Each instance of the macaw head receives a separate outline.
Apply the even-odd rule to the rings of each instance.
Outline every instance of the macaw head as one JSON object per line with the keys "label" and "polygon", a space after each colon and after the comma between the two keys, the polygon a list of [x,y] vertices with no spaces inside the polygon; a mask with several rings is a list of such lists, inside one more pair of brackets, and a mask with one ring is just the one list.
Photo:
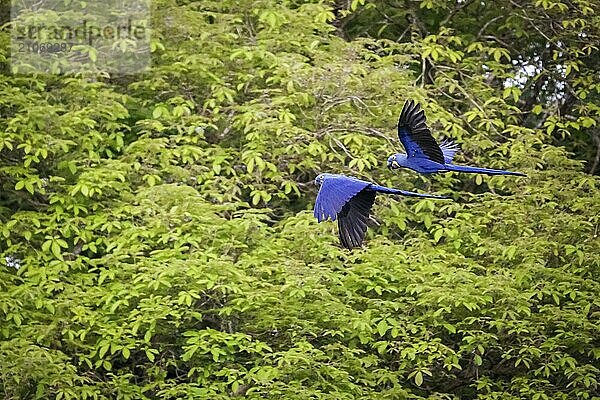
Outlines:
{"label": "macaw head", "polygon": [[321,186],[325,178],[325,175],[327,174],[320,174],[315,178],[314,182],[317,186]]}
{"label": "macaw head", "polygon": [[387,161],[387,168],[391,170],[395,170],[406,166],[407,158],[406,154],[402,154],[398,153],[390,156]]}

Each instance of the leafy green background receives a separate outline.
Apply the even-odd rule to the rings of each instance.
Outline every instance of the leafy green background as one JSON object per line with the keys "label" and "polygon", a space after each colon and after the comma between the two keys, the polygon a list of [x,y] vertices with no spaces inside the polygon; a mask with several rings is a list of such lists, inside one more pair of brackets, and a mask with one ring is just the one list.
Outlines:
{"label": "leafy green background", "polygon": [[[11,74],[8,27],[0,35],[0,390],[2,398],[103,399],[174,398],[380,399],[600,399],[600,189],[600,85],[599,81],[600,1],[488,0],[219,1],[157,0],[153,4],[153,67],[144,74],[126,76]],[[317,189],[311,182],[319,172],[343,173],[410,190],[430,191],[451,196],[454,202],[379,197],[373,210],[380,225],[369,229],[365,248],[349,252],[339,247],[335,223],[316,224],[311,212]],[[421,101],[437,138],[451,138],[462,146],[456,162],[523,171],[527,178],[451,174],[423,177],[407,171],[392,175],[385,167],[386,156],[399,150],[394,125],[405,99]]]}

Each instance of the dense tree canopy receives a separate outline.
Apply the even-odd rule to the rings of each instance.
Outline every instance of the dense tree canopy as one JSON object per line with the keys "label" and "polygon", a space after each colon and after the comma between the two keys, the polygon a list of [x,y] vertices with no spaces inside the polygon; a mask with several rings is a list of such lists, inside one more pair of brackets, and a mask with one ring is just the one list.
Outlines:
{"label": "dense tree canopy", "polygon": [[[224,399],[233,397],[287,399],[600,399],[600,89],[600,2],[596,0],[486,0],[220,1],[156,0],[153,4],[152,69],[137,75],[78,74],[74,75],[24,74],[10,70],[9,26],[0,33],[0,396],[7,398],[81,398],[108,399],[167,398]],[[317,190],[312,181],[319,172],[344,173],[407,190],[431,191],[452,197],[448,202],[381,196],[374,207],[379,225],[369,229],[365,248],[350,252],[338,246],[335,223],[317,224],[311,212]],[[387,156],[401,149],[394,132],[398,114],[407,98],[421,102],[436,138],[451,138],[462,146],[456,162],[522,171],[526,178],[447,174],[423,177],[411,172],[390,173],[384,166]]]}

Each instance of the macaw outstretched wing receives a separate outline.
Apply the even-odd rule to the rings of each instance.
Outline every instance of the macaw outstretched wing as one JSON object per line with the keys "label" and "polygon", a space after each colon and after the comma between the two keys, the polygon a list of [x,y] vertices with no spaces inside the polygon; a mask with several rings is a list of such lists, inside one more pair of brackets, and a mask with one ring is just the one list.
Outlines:
{"label": "macaw outstretched wing", "polygon": [[444,164],[444,155],[438,144],[431,134],[431,132],[426,123],[426,118],[424,113],[419,104],[409,99],[404,105],[398,123],[398,136],[406,151],[408,157],[419,157],[426,158],[437,163]]}
{"label": "macaw outstretched wing", "polygon": [[365,188],[371,184],[365,181],[340,175],[330,175],[322,182],[315,204],[314,211],[314,215],[319,222],[329,219],[335,221],[337,216],[348,201]]}
{"label": "macaw outstretched wing", "polygon": [[457,144],[450,140],[444,140],[439,145],[444,157],[445,164],[450,164],[452,161],[454,156],[458,151],[460,148]]}
{"label": "macaw outstretched wing", "polygon": [[356,247],[360,247],[364,239],[367,229],[367,221],[376,196],[376,192],[368,189],[363,189],[350,199],[342,208],[338,215],[338,223],[339,237],[341,242],[344,247],[350,249]]}

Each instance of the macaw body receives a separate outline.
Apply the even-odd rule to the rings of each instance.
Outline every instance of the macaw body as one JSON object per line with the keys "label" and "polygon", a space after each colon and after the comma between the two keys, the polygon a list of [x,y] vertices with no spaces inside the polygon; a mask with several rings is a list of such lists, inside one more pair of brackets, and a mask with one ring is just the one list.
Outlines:
{"label": "macaw body", "polygon": [[382,193],[425,198],[446,198],[441,196],[411,192],[382,186],[345,175],[324,173],[316,177],[315,183],[320,186],[314,209],[314,215],[319,222],[327,220],[338,221],[339,237],[342,245],[346,248],[350,249],[361,246],[367,229],[367,221],[377,192]]}
{"label": "macaw body", "polygon": [[507,175],[526,176],[525,174],[517,172],[452,164],[453,157],[459,149],[458,145],[450,141],[444,141],[438,145],[426,123],[424,112],[417,103],[410,100],[405,103],[398,122],[398,136],[406,151],[406,154],[394,154],[388,158],[387,165],[389,169],[407,168],[423,174],[452,171],[493,175]]}

